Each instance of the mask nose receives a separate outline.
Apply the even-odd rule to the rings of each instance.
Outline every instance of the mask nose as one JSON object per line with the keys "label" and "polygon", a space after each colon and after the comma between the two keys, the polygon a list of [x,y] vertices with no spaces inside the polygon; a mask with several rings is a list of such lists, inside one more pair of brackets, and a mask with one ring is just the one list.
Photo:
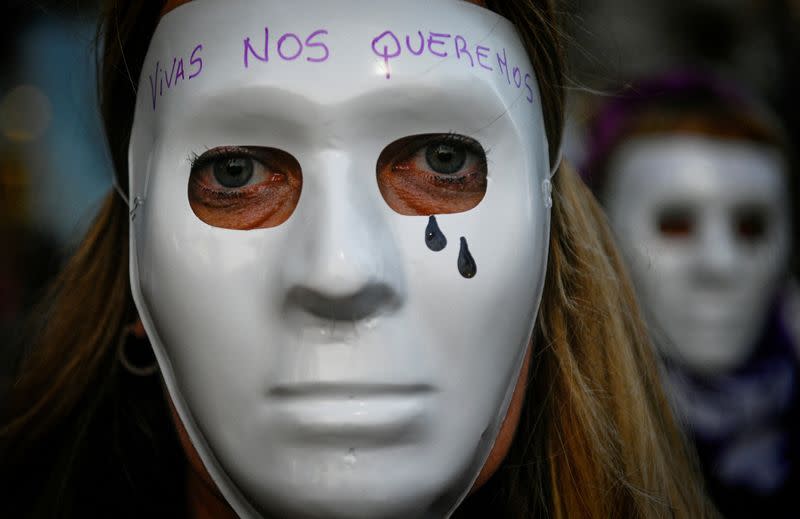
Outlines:
{"label": "mask nose", "polygon": [[305,218],[302,224],[302,235],[294,252],[290,270],[286,304],[290,310],[299,310],[326,320],[343,321],[356,321],[397,309],[402,303],[402,272],[399,266],[399,252],[371,191],[377,189],[374,178],[355,172],[351,158],[343,152],[329,151],[320,154],[317,161],[319,168],[309,186]]}
{"label": "mask nose", "polygon": [[739,273],[738,264],[739,256],[735,237],[729,224],[724,217],[708,219],[702,230],[698,266],[698,282],[707,285],[728,285],[734,282]]}

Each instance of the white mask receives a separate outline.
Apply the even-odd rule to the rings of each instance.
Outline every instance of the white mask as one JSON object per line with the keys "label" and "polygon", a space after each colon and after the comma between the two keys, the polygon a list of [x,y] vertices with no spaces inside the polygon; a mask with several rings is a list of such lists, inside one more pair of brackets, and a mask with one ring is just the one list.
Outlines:
{"label": "white mask", "polygon": [[790,245],[790,228],[784,161],[775,149],[742,141],[723,140],[687,135],[658,135],[631,139],[621,146],[610,161],[605,201],[610,219],[627,259],[657,344],[665,357],[702,375],[722,374],[740,366],[752,354],[779,282],[785,273]]}
{"label": "white mask", "polygon": [[[441,517],[449,515],[470,489],[492,447],[507,409],[533,329],[544,281],[549,230],[548,149],[535,75],[513,24],[481,7],[455,0],[361,1],[196,0],[167,14],[157,27],[143,68],[129,153],[131,201],[131,274],[133,294],[173,402],[204,465],[227,500],[241,517]],[[425,134],[465,135],[487,150],[488,172],[483,199],[472,209],[437,216],[448,245],[425,242],[429,216],[391,208],[376,179],[376,163],[386,146],[404,137]],[[300,197],[279,225],[237,231],[190,203],[190,195],[207,196],[190,182],[191,158],[225,146],[278,148],[291,155],[302,170]],[[271,177],[255,162],[227,157],[200,169],[228,182],[252,165],[262,181],[301,177]],[[445,140],[444,163],[466,152],[466,165],[480,169],[476,150]],[[414,156],[413,166],[426,169],[430,146]],[[472,271],[466,253],[458,267],[462,241],[478,269]],[[219,217],[227,201],[204,207]],[[433,186],[422,194],[436,198],[443,191]],[[229,210],[242,220],[254,215]]]}

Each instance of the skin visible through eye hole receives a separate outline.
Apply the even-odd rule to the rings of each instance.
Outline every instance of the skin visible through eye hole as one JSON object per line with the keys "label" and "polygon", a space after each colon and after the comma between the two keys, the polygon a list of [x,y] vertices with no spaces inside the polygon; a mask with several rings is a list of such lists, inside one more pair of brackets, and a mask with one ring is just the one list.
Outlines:
{"label": "skin visible through eye hole", "polygon": [[403,215],[422,215],[449,214],[467,211],[477,206],[485,195],[487,184],[487,168],[485,152],[477,141],[460,135],[433,134],[407,137],[391,143],[380,155],[377,165],[377,180],[383,198],[392,209]]}
{"label": "skin visible through eye hole", "polygon": [[[299,197],[302,180],[299,164],[294,175],[287,175],[284,186],[280,185],[280,178],[270,176],[271,188],[254,189],[227,207],[239,205],[237,209],[224,216],[219,208],[225,205],[221,201],[225,197],[213,193],[217,186],[210,187],[205,181],[209,181],[209,171],[199,172],[188,188],[192,209],[200,219],[211,225],[234,229],[249,229],[279,225],[289,217]],[[441,214],[462,212],[477,206],[486,192],[485,164],[482,179],[476,174],[467,182],[468,187],[455,187],[453,183],[441,182],[438,187],[448,193],[446,205],[441,202],[433,203],[430,199],[430,191],[420,190],[419,178],[412,182],[390,179],[380,186],[383,194],[385,186],[392,193],[388,196],[384,193],[385,201],[397,212],[410,215]],[[190,469],[187,476],[187,501],[190,518],[235,518],[236,516],[217,489],[194,447],[165,390],[164,394],[170,405],[172,418],[178,432],[181,445],[187,457]],[[525,396],[527,376],[532,348],[530,344],[507,412],[493,447],[471,491],[478,489],[494,475],[508,452],[517,429]],[[266,203],[270,210],[246,208],[242,200],[253,200],[266,193],[291,198],[297,196],[289,205],[276,207],[276,202]],[[192,0],[169,0],[161,11],[163,15]],[[483,0],[465,0],[472,4],[484,6]],[[403,172],[402,167],[410,168],[411,164],[401,164],[396,172]],[[140,325],[136,328],[143,335],[144,329]]]}
{"label": "skin visible through eye hole", "polygon": [[193,211],[203,222],[216,227],[241,230],[275,227],[285,222],[291,215],[298,203],[302,187],[302,175],[299,163],[288,153],[272,148],[251,147],[235,148],[216,148],[205,153],[194,161],[188,187],[190,205]]}

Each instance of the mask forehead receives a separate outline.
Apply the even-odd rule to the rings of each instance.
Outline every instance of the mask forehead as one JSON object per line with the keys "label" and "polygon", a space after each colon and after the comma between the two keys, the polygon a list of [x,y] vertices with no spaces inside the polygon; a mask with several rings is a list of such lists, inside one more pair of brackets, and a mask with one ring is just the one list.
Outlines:
{"label": "mask forehead", "polygon": [[[296,5],[285,2],[196,0],[169,13],[161,20],[147,55],[140,83],[133,143],[169,136],[178,127],[213,118],[220,132],[264,132],[264,125],[246,126],[242,118],[264,122],[259,116],[269,114],[287,130],[324,134],[334,146],[344,134],[381,128],[401,134],[404,125],[415,124],[417,129],[442,128],[442,113],[447,112],[451,130],[475,136],[506,116],[518,134],[544,142],[539,95],[533,69],[511,23],[481,7],[458,0],[391,2],[314,2],[313,12],[298,16]],[[331,123],[360,115],[372,118],[373,128],[343,123],[333,128]],[[297,128],[290,123],[299,120],[310,124]],[[224,126],[232,117],[236,124]],[[207,130],[212,125],[194,125]],[[435,17],[444,10],[446,17]]]}
{"label": "mask forehead", "polygon": [[609,180],[610,186],[608,191],[622,199],[608,201],[615,207],[626,206],[638,200],[653,201],[660,199],[679,198],[686,202],[709,205],[751,201],[758,201],[766,203],[778,210],[786,207],[785,161],[777,150],[763,145],[741,141],[730,141],[690,136],[666,136],[639,137],[627,142],[611,162],[609,168],[613,173]]}

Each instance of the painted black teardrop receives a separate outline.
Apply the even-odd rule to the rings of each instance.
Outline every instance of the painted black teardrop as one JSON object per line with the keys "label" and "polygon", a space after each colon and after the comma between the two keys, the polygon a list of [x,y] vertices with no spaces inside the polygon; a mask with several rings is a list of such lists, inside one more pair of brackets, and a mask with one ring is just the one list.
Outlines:
{"label": "painted black teardrop", "polygon": [[461,236],[460,241],[460,251],[458,259],[458,269],[462,276],[466,278],[472,278],[476,275],[477,269],[476,263],[469,250],[467,242],[465,238]]}
{"label": "painted black teardrop", "polygon": [[435,216],[431,215],[425,232],[425,241],[429,249],[437,252],[443,250],[447,244],[447,240],[445,236],[441,231],[436,220]]}

